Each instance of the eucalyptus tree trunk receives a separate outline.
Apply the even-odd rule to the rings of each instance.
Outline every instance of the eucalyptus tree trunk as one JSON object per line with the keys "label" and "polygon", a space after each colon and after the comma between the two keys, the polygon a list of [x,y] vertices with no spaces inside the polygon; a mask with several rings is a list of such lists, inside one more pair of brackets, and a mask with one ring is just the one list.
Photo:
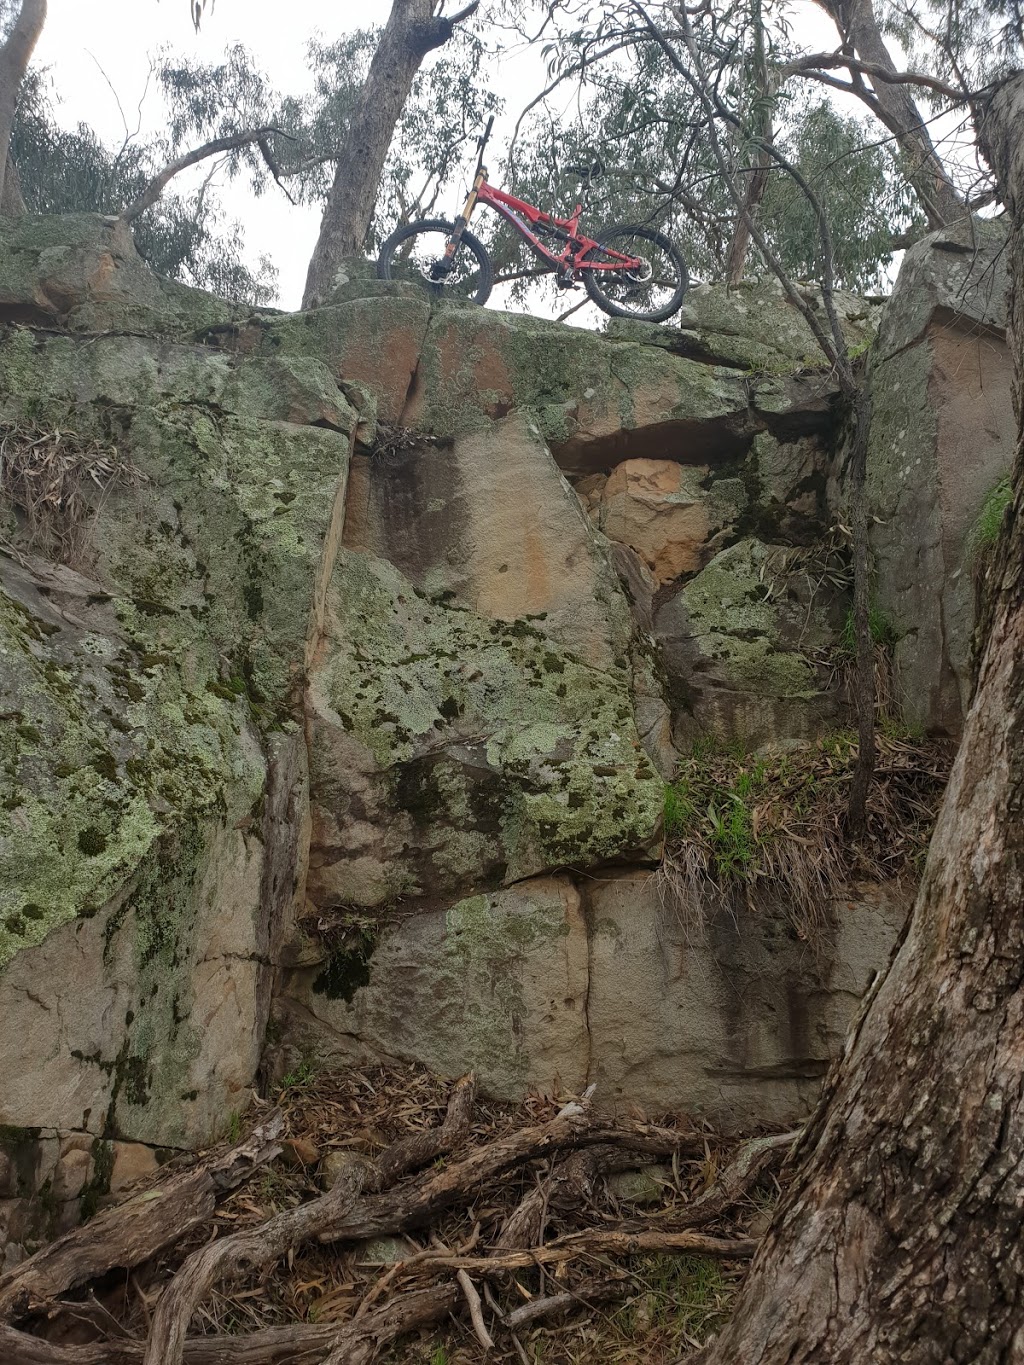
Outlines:
{"label": "eucalyptus tree trunk", "polygon": [[762,1245],[729,1325],[699,1357],[703,1365],[1004,1365],[1024,1360],[1024,400],[1024,138],[1024,73],[1019,73],[993,95],[981,119],[980,142],[996,173],[1011,219],[1011,335],[1017,369],[1018,440],[1012,509],[1001,542],[990,628],[978,685],[906,938],[854,1029],[803,1141],[800,1173]]}
{"label": "eucalyptus tree trunk", "polygon": [[[725,265],[726,281],[729,286],[739,285],[742,280],[751,239],[750,222],[756,218],[767,187],[772,162],[770,155],[762,145],[752,149],[753,168],[745,173],[744,212],[737,215],[727,253]],[[753,92],[752,129],[756,138],[765,143],[773,142],[773,102],[774,90],[768,70],[761,0],[751,0],[751,17],[753,32]]]}
{"label": "eucalyptus tree trunk", "polygon": [[456,25],[476,9],[478,0],[450,18],[435,15],[439,0],[393,0],[392,9],[337,155],[335,177],[308,272],[302,307],[316,307],[328,298],[344,257],[361,254],[371,221],[390,144],[420,66],[428,53],[448,41]]}
{"label": "eucalyptus tree trunk", "polygon": [[[904,160],[904,170],[927,217],[930,230],[961,220],[969,210],[953,185],[934,147],[925,122],[908,85],[887,82],[880,78],[872,81],[873,95],[869,103],[874,112],[896,137]],[[818,0],[861,60],[895,74],[898,69],[891,56],[873,7],[872,0]]]}
{"label": "eucalyptus tree trunk", "polygon": [[22,0],[19,12],[8,37],[0,49],[0,215],[13,215],[25,208],[16,181],[13,187],[8,188],[9,151],[20,86],[46,19],[47,7],[46,0]]}

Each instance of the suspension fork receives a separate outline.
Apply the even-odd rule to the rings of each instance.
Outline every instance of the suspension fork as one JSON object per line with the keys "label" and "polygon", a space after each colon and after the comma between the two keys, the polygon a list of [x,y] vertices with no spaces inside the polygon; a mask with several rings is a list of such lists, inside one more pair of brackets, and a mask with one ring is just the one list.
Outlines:
{"label": "suspension fork", "polygon": [[478,201],[480,189],[487,179],[487,168],[481,165],[478,170],[471,190],[461,212],[455,220],[453,232],[445,250],[444,259],[450,269],[452,261],[457,250],[463,233],[468,226],[470,219]]}
{"label": "suspension fork", "polygon": [[454,258],[459,248],[462,236],[467,227],[478,200],[480,189],[487,179],[488,173],[483,161],[484,154],[494,123],[493,113],[489,118],[483,134],[480,139],[478,160],[472,188],[462,211],[455,220],[452,234],[446,246],[444,255],[431,271],[432,277],[436,280],[443,280],[450,272],[454,263]]}

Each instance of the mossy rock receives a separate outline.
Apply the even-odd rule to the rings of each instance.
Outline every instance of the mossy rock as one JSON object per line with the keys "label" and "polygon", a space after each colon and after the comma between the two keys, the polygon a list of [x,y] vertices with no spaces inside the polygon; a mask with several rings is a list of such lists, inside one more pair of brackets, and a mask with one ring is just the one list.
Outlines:
{"label": "mossy rock", "polygon": [[545,634],[543,621],[494,621],[428,598],[386,562],[348,551],[340,556],[330,591],[328,648],[312,681],[311,776],[315,826],[311,894],[333,903],[383,904],[401,895],[450,894],[464,888],[500,885],[558,866],[583,867],[654,848],[658,836],[662,789],[636,734],[626,669],[604,672],[580,662]]}
{"label": "mossy rock", "polygon": [[32,215],[0,220],[0,320],[59,325],[75,332],[139,332],[191,337],[243,315],[247,311],[206,293],[157,276],[139,257],[129,227],[119,218],[83,213],[66,215]]}
{"label": "mossy rock", "polygon": [[753,745],[812,736],[835,716],[836,700],[826,691],[824,675],[812,656],[836,640],[836,623],[830,617],[828,599],[806,594],[806,575],[791,572],[786,548],[768,546],[755,539],[745,539],[720,553],[661,608],[655,622],[673,703],[676,743],[684,749],[702,731]]}

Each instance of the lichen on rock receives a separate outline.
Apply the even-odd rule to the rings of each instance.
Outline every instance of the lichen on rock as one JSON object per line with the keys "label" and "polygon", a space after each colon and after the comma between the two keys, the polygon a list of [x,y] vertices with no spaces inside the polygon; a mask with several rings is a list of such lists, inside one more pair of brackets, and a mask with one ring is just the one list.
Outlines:
{"label": "lichen on rock", "polygon": [[357,552],[342,552],[332,583],[327,640],[310,688],[310,725],[315,824],[309,893],[325,902],[382,905],[399,895],[454,894],[466,886],[501,885],[562,864],[584,867],[605,858],[650,852],[657,844],[662,789],[636,734],[625,669],[602,671],[577,660],[547,634],[542,620],[501,621],[427,598],[389,564]]}

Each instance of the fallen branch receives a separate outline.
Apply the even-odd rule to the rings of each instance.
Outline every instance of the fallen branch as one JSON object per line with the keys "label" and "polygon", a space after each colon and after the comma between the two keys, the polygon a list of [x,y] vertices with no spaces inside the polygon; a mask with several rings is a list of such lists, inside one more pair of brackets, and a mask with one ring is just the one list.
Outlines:
{"label": "fallen branch", "polygon": [[745,1143],[723,1173],[707,1190],[668,1220],[673,1228],[678,1230],[705,1225],[715,1219],[739,1201],[781,1154],[791,1148],[801,1135],[801,1129],[785,1133],[754,1139]]}
{"label": "fallen branch", "polygon": [[495,1344],[487,1329],[483,1316],[481,1299],[468,1274],[463,1268],[457,1271],[456,1278],[467,1303],[474,1332],[478,1340],[485,1351],[493,1350]]}
{"label": "fallen branch", "polygon": [[[381,1348],[403,1334],[442,1319],[457,1307],[461,1295],[452,1283],[416,1290],[398,1297],[361,1320],[341,1325],[304,1323],[240,1335],[189,1338],[184,1344],[183,1365],[365,1365]],[[4,1365],[141,1365],[144,1347],[141,1342],[118,1339],[82,1346],[63,1346],[36,1338],[0,1323],[0,1358]]]}
{"label": "fallen branch", "polygon": [[487,1257],[439,1257],[419,1268],[445,1268],[489,1275],[505,1271],[566,1262],[582,1256],[610,1255],[623,1256],[652,1253],[694,1253],[733,1259],[745,1259],[754,1255],[759,1242],[752,1238],[721,1238],[689,1231],[636,1231],[631,1229],[606,1231],[587,1230],[567,1234],[546,1245],[519,1251],[506,1252]]}
{"label": "fallen branch", "polygon": [[357,1165],[325,1195],[293,1209],[284,1210],[259,1226],[221,1238],[187,1258],[159,1300],[148,1339],[143,1365],[180,1365],[187,1330],[195,1309],[215,1285],[273,1264],[295,1247],[343,1221],[345,1210],[365,1188],[376,1189],[416,1166],[435,1159],[461,1142],[469,1131],[475,1094],[475,1078],[470,1075],[457,1082],[450,1097],[446,1117],[441,1126],[400,1140],[382,1154],[375,1165]]}
{"label": "fallen branch", "polygon": [[357,1240],[399,1233],[424,1224],[438,1212],[475,1195],[480,1183],[512,1168],[571,1147],[606,1145],[625,1148],[633,1152],[665,1156],[678,1152],[682,1155],[703,1154],[703,1142],[695,1136],[643,1123],[608,1123],[591,1121],[580,1107],[573,1107],[544,1124],[523,1129],[471,1153],[468,1157],[385,1195],[365,1198],[319,1233],[320,1241]]}
{"label": "fallen branch", "polygon": [[571,1291],[533,1299],[503,1317],[503,1326],[514,1332],[537,1321],[555,1316],[569,1311],[573,1308],[620,1298],[628,1293],[633,1282],[626,1276],[579,1285]]}
{"label": "fallen branch", "polygon": [[256,1128],[244,1142],[185,1173],[173,1176],[102,1212],[87,1225],[72,1230],[0,1277],[0,1321],[15,1319],[45,1310],[58,1296],[115,1268],[135,1267],[212,1220],[217,1194],[240,1185],[259,1167],[274,1159],[281,1150],[276,1140],[282,1129],[282,1116],[276,1112]]}
{"label": "fallen branch", "polygon": [[532,1246],[542,1241],[549,1210],[564,1212],[581,1207],[590,1199],[599,1176],[636,1166],[636,1153],[612,1148],[592,1148],[571,1153],[557,1162],[548,1177],[526,1195],[508,1218],[495,1243],[496,1251]]}

